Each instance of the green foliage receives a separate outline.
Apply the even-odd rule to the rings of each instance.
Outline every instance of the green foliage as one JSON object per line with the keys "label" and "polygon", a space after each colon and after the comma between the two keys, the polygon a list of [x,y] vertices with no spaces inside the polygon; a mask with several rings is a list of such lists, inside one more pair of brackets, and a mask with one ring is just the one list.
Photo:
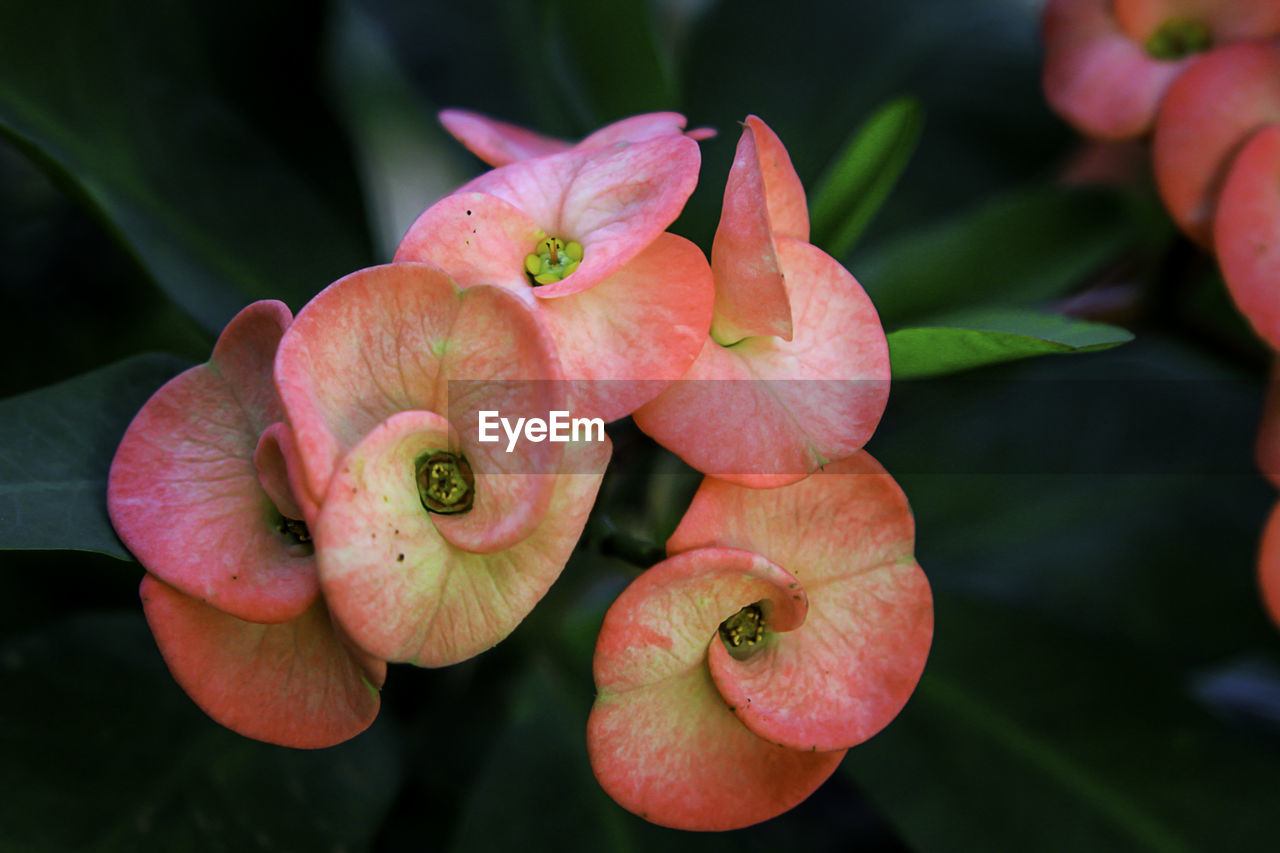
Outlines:
{"label": "green foliage", "polygon": [[108,470],[121,436],[140,407],[160,385],[185,365],[172,357],[154,354],[138,356],[44,389],[0,401],[0,549],[70,549],[96,551],[123,559],[132,559],[112,530],[105,505]]}
{"label": "green foliage", "polygon": [[990,309],[964,312],[936,319],[928,325],[905,327],[889,333],[888,340],[894,379],[909,379],[935,376],[967,370],[982,366],[1048,354],[1089,352],[1109,348],[1131,340],[1134,336],[1124,329],[1025,309]]}
{"label": "green foliage", "polygon": [[834,256],[842,257],[850,251],[888,196],[911,157],[919,138],[923,124],[923,109],[914,98],[900,98],[880,108],[858,129],[828,169],[810,198],[811,241]]}

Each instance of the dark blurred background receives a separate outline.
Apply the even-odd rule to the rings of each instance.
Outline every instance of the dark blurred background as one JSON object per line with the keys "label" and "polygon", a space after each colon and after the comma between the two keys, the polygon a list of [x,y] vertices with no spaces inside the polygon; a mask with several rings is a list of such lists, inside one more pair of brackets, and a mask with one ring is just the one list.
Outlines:
{"label": "dark blurred background", "polygon": [[[0,542],[5,594],[0,596],[0,850],[822,850],[1269,851],[1280,837],[1280,632],[1263,616],[1253,578],[1256,540],[1275,493],[1253,469],[1252,447],[1269,358],[1227,301],[1212,261],[1177,238],[1155,202],[1141,154],[1102,187],[1069,186],[1064,178],[1083,147],[1040,97],[1037,0],[903,0],[897,3],[740,0],[566,0],[266,2],[5,1],[0,34]],[[756,828],[714,836],[654,828],[615,806],[592,780],[582,734],[592,698],[590,651],[605,607],[672,531],[699,479],[625,422],[612,427],[616,459],[583,542],[554,590],[505,644],[475,660],[437,672],[392,667],[373,729],[342,747],[306,754],[244,740],[205,718],[168,676],[143,621],[136,593],[141,574],[105,526],[102,492],[106,466],[128,418],[167,376],[207,357],[220,326],[252,298],[283,297],[294,310],[334,278],[387,259],[415,213],[483,167],[435,125],[436,109],[462,106],[570,139],[632,112],[673,108],[720,134],[703,145],[702,182],[675,229],[708,249],[741,119],[754,112],[777,131],[812,194],[853,134],[878,107],[911,95],[924,116],[918,144],[890,197],[856,245],[838,253],[875,299],[888,330],[911,328],[958,309],[1039,308],[1129,328],[1136,340],[1106,352],[1048,356],[945,377],[898,382],[871,451],[901,482],[916,510],[918,557],[935,588],[937,629],[929,667],[907,710],[881,734],[851,751],[834,777],[802,807]]]}

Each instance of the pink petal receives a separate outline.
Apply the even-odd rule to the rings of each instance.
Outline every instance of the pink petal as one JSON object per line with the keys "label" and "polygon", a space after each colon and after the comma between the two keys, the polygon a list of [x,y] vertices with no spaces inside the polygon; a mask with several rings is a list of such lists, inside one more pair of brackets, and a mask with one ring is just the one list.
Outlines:
{"label": "pink petal", "polygon": [[769,819],[801,802],[832,773],[845,753],[790,750],[761,740],[739,722],[709,679],[705,662],[706,648],[720,644],[717,626],[744,606],[766,599],[782,614],[795,618],[792,577],[756,554],[730,549],[702,549],[675,556],[646,571],[620,595],[604,617],[593,663],[598,694],[588,722],[588,748],[593,770],[602,786],[619,804],[650,821],[675,828],[724,831]]}
{"label": "pink petal", "polygon": [[1246,38],[1263,38],[1280,33],[1280,5],[1266,0],[1114,0],[1114,15],[1119,24],[1141,45],[1169,19],[1193,20],[1208,26],[1215,44]]}
{"label": "pink petal", "polygon": [[768,487],[795,481],[829,461],[850,456],[871,437],[887,402],[890,375],[887,344],[873,305],[848,271],[815,246],[781,238],[777,248],[792,300],[795,335],[789,342],[773,337],[749,338],[727,349],[708,339],[689,373],[635,413],[636,425],[698,470],[749,485]]}
{"label": "pink petal", "polygon": [[[478,473],[510,473],[512,463],[527,471],[556,471],[560,446],[544,442],[503,458],[500,446],[477,442],[477,411],[490,408],[515,417],[556,408],[559,401],[558,371],[553,345],[520,299],[494,287],[477,287],[461,292],[443,272],[423,264],[401,263],[361,270],[326,288],[303,310],[281,342],[275,376],[301,458],[311,499],[322,503],[333,470],[342,456],[388,417],[407,410],[447,415],[460,436],[461,447]],[[543,503],[550,498],[543,481],[530,477],[522,506]]]}
{"label": "pink petal", "polygon": [[1237,305],[1259,335],[1275,349],[1280,349],[1280,232],[1280,127],[1278,123],[1255,133],[1232,163],[1221,193],[1214,222],[1214,244],[1226,283]]}
{"label": "pink petal", "polygon": [[1264,530],[1259,555],[1258,576],[1259,586],[1264,606],[1273,621],[1280,627],[1280,504],[1270,514]]}
{"label": "pink petal", "polygon": [[1242,42],[1216,49],[1197,58],[1169,89],[1160,107],[1153,139],[1153,161],[1158,188],[1168,210],[1176,222],[1191,238],[1208,247],[1212,239],[1212,222],[1217,199],[1230,164],[1247,139],[1266,124],[1280,122],[1280,45],[1261,42]]}
{"label": "pink petal", "polygon": [[1148,55],[1143,45],[1121,29],[1110,12],[1108,0],[1049,0],[1043,19],[1043,40],[1045,47],[1043,86],[1050,106],[1085,135],[1116,140],[1142,136],[1151,128],[1162,94],[1190,59],[1175,61],[1158,60]]}
{"label": "pink petal", "polygon": [[139,588],[147,619],[171,674],[198,706],[219,723],[247,737],[294,748],[322,748],[348,740],[366,729],[377,715],[380,702],[378,692],[385,674],[385,665],[378,663],[367,669],[337,636],[322,602],[316,600],[304,613],[285,623],[266,625],[243,621],[192,599],[148,575]]}
{"label": "pink petal", "polygon": [[774,131],[755,115],[748,115],[743,132],[750,131],[754,138],[760,170],[764,185],[764,194],[774,235],[807,242],[809,238],[809,221],[805,192],[784,145]]}
{"label": "pink petal", "polygon": [[[297,617],[315,601],[318,589],[310,546],[299,545],[280,529],[282,511],[296,511],[294,505],[278,508],[261,484],[255,462],[260,433],[282,413],[271,382],[271,366],[278,341],[289,322],[288,308],[277,302],[257,302],[240,312],[223,331],[209,363],[192,368],[167,383],[143,406],[127,430],[113,460],[108,485],[108,509],[113,524],[125,545],[150,572],[185,594],[235,616],[257,622],[283,622]],[[287,486],[281,482],[277,497],[286,498]]]}
{"label": "pink petal", "polygon": [[[585,249],[580,268],[563,281],[547,286],[549,294],[558,295],[588,288],[628,263],[672,223],[680,213],[697,180],[701,156],[696,142],[683,136],[665,136],[607,149],[575,149],[559,154],[509,164],[486,173],[461,188],[458,193],[482,192],[504,199],[526,215],[549,235],[580,243]],[[524,251],[533,252],[532,243]]]}
{"label": "pink petal", "polygon": [[[622,143],[633,143],[664,136],[678,136],[683,134],[688,120],[681,114],[673,112],[655,112],[628,117],[601,128],[584,138],[577,144],[577,148],[606,148]],[[704,129],[693,130],[687,134],[690,138],[703,139],[714,135],[714,130]]]}
{"label": "pink petal", "polygon": [[516,161],[559,152],[571,148],[571,143],[544,135],[470,111],[458,109],[446,109],[439,113],[439,120],[446,130],[481,160],[492,166],[499,166]]}
{"label": "pink petal", "polygon": [[[762,491],[707,478],[668,545],[668,553],[679,554],[715,547],[752,550],[791,572],[808,596],[808,619],[792,631],[779,624],[764,647],[744,660],[733,659],[721,644],[712,643],[709,661],[716,686],[746,726],[766,740],[801,750],[828,750],[852,747],[878,732],[901,711],[922,673],[932,638],[932,600],[927,580],[912,556],[914,526],[907,500],[893,479],[867,454],[861,453],[791,486]],[[778,518],[792,520],[781,527]]]}
{"label": "pink petal", "polygon": [[540,318],[556,342],[565,378],[573,380],[570,392],[575,415],[600,417],[609,422],[631,413],[685,373],[702,348],[710,325],[714,288],[708,263],[696,245],[674,234],[662,233],[628,265],[591,288],[564,296],[544,295],[544,288],[536,288]]}
{"label": "pink petal", "polygon": [[710,270],[702,253],[690,242],[669,233],[659,234],[637,257],[612,275],[589,288],[579,288],[576,273],[561,283],[533,287],[524,272],[524,258],[536,239],[537,226],[508,202],[478,192],[450,196],[425,211],[407,234],[396,255],[396,261],[426,261],[445,269],[462,288],[489,283],[516,293],[530,305],[555,342],[564,378],[570,379],[569,401],[575,416],[613,420],[626,415],[661,392],[664,383],[680,377],[696,357],[709,328],[713,287]]}
{"label": "pink petal", "polygon": [[[414,479],[415,461],[424,453],[452,448],[445,419],[428,412],[404,412],[388,419],[365,438],[341,461],[314,529],[324,594],[336,618],[357,645],[378,658],[440,667],[470,658],[504,639],[541,598],[559,574],[576,543],[592,505],[610,450],[608,443],[569,445],[575,473],[555,475],[521,475],[476,482],[475,505],[469,513],[450,518],[425,511]],[[543,480],[553,492],[546,510],[537,512],[532,531],[506,550],[482,554],[462,550],[443,537],[442,522],[487,515],[495,502],[514,514],[522,509],[509,503],[510,496],[529,490],[523,480]]]}
{"label": "pink petal", "polygon": [[[716,341],[729,345],[751,335],[775,335],[786,340],[792,339],[792,319],[786,284],[777,258],[763,165],[756,133],[750,116],[740,139],[726,185],[721,216],[713,244],[711,261],[715,282],[715,315],[711,332]],[[800,206],[804,205],[803,189],[799,191]],[[778,148],[785,159],[786,154],[779,143]],[[763,128],[763,123],[755,118],[755,124]]]}

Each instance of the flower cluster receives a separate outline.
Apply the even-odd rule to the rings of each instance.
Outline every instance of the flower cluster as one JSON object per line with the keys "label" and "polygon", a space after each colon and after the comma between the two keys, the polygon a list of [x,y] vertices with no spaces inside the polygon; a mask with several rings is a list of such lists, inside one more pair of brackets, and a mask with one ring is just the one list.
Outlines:
{"label": "flower cluster", "polygon": [[[1194,242],[1215,254],[1232,299],[1260,337],[1273,349],[1280,349],[1280,194],[1280,3],[1263,0],[1050,0],[1044,19],[1045,48],[1044,87],[1051,105],[1084,133],[1099,139],[1135,139],[1149,133],[1153,168],[1159,193],[1174,222]],[[1280,624],[1280,546],[1270,532],[1263,543],[1262,580],[1266,601]],[[1278,474],[1267,460],[1280,452],[1265,446],[1280,440],[1280,433],[1264,425],[1259,441],[1260,464],[1274,480]]]}
{"label": "flower cluster", "polygon": [[[697,184],[704,130],[688,131],[677,113],[636,115],[571,144],[466,111],[442,113],[444,126],[494,168],[427,208],[407,232],[392,263],[356,271],[325,288],[294,317],[277,301],[249,305],[225,328],[210,359],[162,386],[131,423],[112,464],[107,505],[118,534],[147,570],[141,588],[146,616],[172,675],[209,716],[247,736],[294,747],[325,747],[356,735],[376,717],[387,662],[443,667],[477,655],[508,636],[554,583],[582,534],[611,451],[602,424],[625,416],[708,477],[667,548],[671,558],[647,570],[611,607],[600,636],[589,741],[596,776],[618,802],[653,821],[688,828],[730,828],[764,820],[799,802],[830,774],[846,750],[879,730],[900,710],[920,677],[932,636],[929,586],[911,555],[914,528],[906,499],[862,449],[886,407],[889,376],[887,343],[875,310],[852,275],[809,241],[805,194],[780,139],[756,116],[746,119],[709,260],[695,244],[667,231]],[[573,435],[555,436],[556,416],[572,414]],[[500,420],[507,433],[498,442],[487,428]]]}

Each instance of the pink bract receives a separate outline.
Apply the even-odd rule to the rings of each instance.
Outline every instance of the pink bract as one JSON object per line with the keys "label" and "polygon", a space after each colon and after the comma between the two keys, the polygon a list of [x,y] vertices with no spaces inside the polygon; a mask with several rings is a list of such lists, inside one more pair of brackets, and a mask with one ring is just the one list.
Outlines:
{"label": "pink bract", "polygon": [[1189,60],[1160,60],[1149,55],[1142,44],[1120,26],[1106,0],[1050,0],[1044,11],[1042,31],[1044,47],[1043,87],[1050,106],[1086,136],[1117,140],[1141,136],[1151,128],[1161,96]]}
{"label": "pink bract", "polygon": [[796,481],[828,462],[854,454],[871,437],[887,403],[890,375],[887,342],[874,307],[854,277],[830,256],[795,235],[808,233],[802,190],[779,141],[758,118],[750,117],[729,180],[721,222],[713,252],[718,308],[729,306],[730,314],[717,314],[713,331],[723,334],[730,329],[785,329],[789,334],[756,334],[721,345],[715,337],[705,337],[698,357],[683,378],[635,413],[636,424],[699,471],[753,487],[770,487]]}
{"label": "pink bract", "polygon": [[[605,790],[623,806],[653,822],[684,829],[718,830],[736,828],[770,818],[803,800],[833,771],[846,750],[879,731],[901,710],[921,675],[932,637],[932,604],[928,584],[911,554],[915,532],[906,499],[891,478],[866,454],[859,454],[789,487],[758,492],[708,477],[668,545],[669,559],[648,570],[624,591],[607,613],[597,645],[594,669],[598,693],[587,728],[592,767]],[[760,639],[732,651],[725,639],[729,621],[753,606],[764,627]]]}
{"label": "pink bract", "polygon": [[1220,196],[1214,221],[1214,244],[1225,281],[1237,305],[1259,335],[1274,349],[1280,349],[1280,123],[1259,131],[1252,137],[1232,163]]}
{"label": "pink bract", "polygon": [[1266,125],[1280,122],[1280,45],[1269,42],[1242,42],[1217,49],[1196,59],[1169,89],[1159,111],[1153,141],[1153,161],[1159,191],[1172,217],[1187,235],[1205,247],[1211,244],[1213,223],[1218,197],[1232,160],[1251,135]]}
{"label": "pink bract", "polygon": [[684,135],[696,140],[714,136],[714,131],[707,128],[684,131],[687,121],[684,116],[673,112],[658,112],[629,117],[601,128],[577,143],[547,136],[471,111],[459,109],[445,109],[438,114],[441,124],[472,153],[491,166],[500,166],[520,160],[557,153],[576,147],[584,149],[608,147],[618,143],[638,142],[664,135]]}
{"label": "pink bract", "polygon": [[[301,312],[280,345],[275,375],[319,511],[313,526],[323,590],[335,617],[358,646],[378,658],[440,667],[487,649],[510,633],[557,577],[582,531],[610,451],[607,440],[584,446],[523,441],[510,453],[505,442],[480,442],[478,413],[491,410],[507,418],[546,416],[563,405],[554,347],[532,314],[516,296],[493,287],[458,288],[441,270],[423,264],[401,263],[359,271],[329,286]],[[465,459],[474,477],[474,503],[456,515],[427,511],[418,486],[421,464],[438,453]]]}
{"label": "pink bract", "polygon": [[157,391],[131,423],[113,461],[108,487],[108,510],[120,537],[148,571],[140,590],[148,622],[172,675],[210,717],[245,736],[293,747],[323,747],[349,739],[369,726],[377,713],[385,666],[350,649],[330,622],[328,611],[319,599],[315,557],[301,521],[304,512],[289,487],[299,467],[270,375],[277,345],[291,318],[286,305],[259,301],[240,312],[220,335],[210,362],[184,372]]}
{"label": "pink bract", "polygon": [[1280,504],[1272,510],[1265,527],[1259,553],[1258,576],[1259,586],[1264,606],[1271,619],[1280,627]]}
{"label": "pink bract", "polygon": [[[397,252],[395,262],[425,261],[443,269],[463,288],[481,284],[499,287],[518,295],[552,334],[565,378],[573,381],[569,396],[574,414],[614,420],[629,413],[683,373],[695,357],[711,321],[713,285],[707,260],[691,242],[663,232],[680,211],[696,181],[699,159],[696,143],[686,137],[669,135],[606,149],[576,150],[514,163],[489,172],[425,211],[408,231]],[[525,258],[548,236],[579,243],[584,250],[580,266],[561,281],[534,286],[525,269]]]}

